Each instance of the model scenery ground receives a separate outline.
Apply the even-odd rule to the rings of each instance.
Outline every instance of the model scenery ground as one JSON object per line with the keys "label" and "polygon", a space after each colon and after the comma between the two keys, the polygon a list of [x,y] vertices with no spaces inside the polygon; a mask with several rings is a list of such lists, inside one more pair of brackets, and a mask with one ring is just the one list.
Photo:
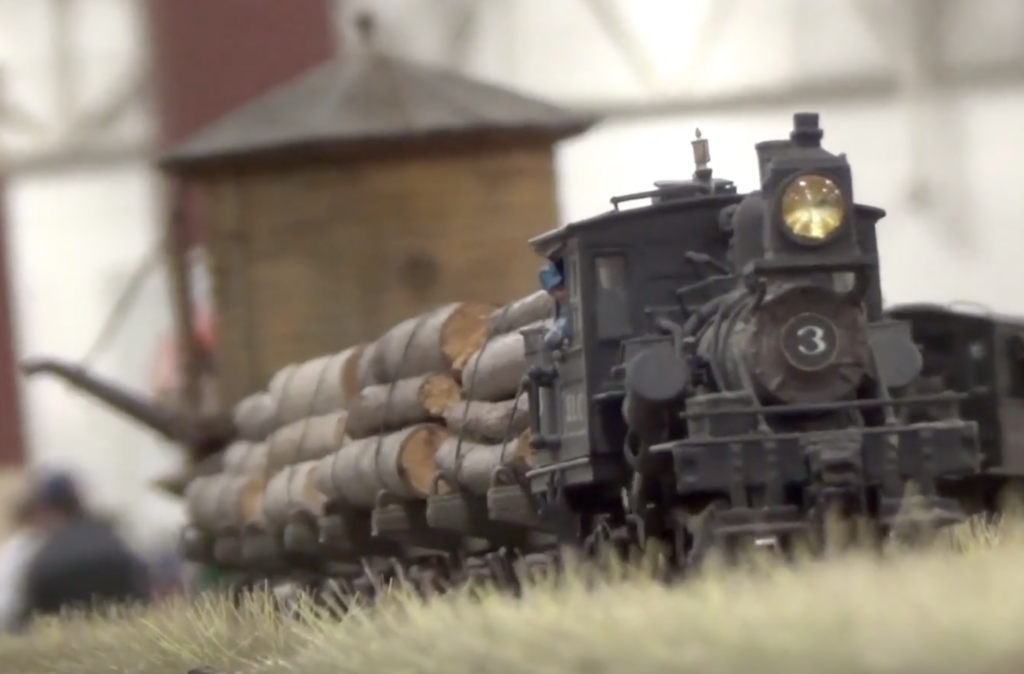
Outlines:
{"label": "model scenery ground", "polygon": [[923,551],[891,551],[882,558],[850,552],[826,561],[718,572],[667,589],[637,571],[587,588],[580,582],[531,588],[522,599],[486,594],[455,593],[423,603],[398,595],[375,610],[357,611],[341,622],[308,613],[304,621],[277,616],[266,599],[256,598],[240,610],[215,597],[194,603],[172,602],[145,611],[127,611],[105,618],[67,618],[42,624],[26,637],[0,639],[0,661],[4,674],[69,674],[81,672],[184,674],[199,666],[231,674],[456,674],[460,673],[557,674],[801,673],[806,672],[893,674],[998,674],[1024,671],[1024,528],[1015,524],[996,527],[966,526]]}

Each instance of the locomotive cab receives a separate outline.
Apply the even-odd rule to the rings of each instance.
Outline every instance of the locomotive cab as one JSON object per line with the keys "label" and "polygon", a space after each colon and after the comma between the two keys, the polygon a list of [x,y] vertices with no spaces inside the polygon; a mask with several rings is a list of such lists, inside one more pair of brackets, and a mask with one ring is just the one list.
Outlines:
{"label": "locomotive cab", "polygon": [[[613,211],[570,224],[531,240],[534,249],[564,274],[564,306],[558,308],[568,328],[564,337],[553,344],[548,326],[523,330],[528,362],[532,442],[538,466],[530,474],[534,492],[547,492],[554,482],[570,491],[619,500],[619,490],[628,479],[622,448],[628,430],[620,412],[624,395],[622,379],[617,371],[624,343],[653,331],[653,326],[663,315],[679,318],[678,288],[711,279],[728,265],[729,235],[719,215],[724,207],[737,204],[740,198],[732,181],[712,177],[708,170],[688,181],[658,182],[654,190],[612,198]],[[701,255],[687,262],[684,251],[702,251]],[[708,297],[715,291],[711,284],[705,289]]]}

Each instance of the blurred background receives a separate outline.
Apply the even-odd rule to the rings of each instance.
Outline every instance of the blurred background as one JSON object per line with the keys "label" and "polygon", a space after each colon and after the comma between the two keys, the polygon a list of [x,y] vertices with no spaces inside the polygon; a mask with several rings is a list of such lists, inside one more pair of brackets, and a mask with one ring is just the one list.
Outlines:
{"label": "blurred background", "polygon": [[[1019,0],[372,0],[0,0],[0,170],[4,201],[0,309],[0,453],[11,485],[24,465],[56,465],[76,472],[94,506],[117,517],[130,540],[142,549],[163,544],[184,519],[180,504],[149,486],[181,460],[175,447],[53,379],[25,379],[16,371],[16,359],[41,353],[66,358],[152,396],[175,383],[173,310],[162,244],[168,204],[153,158],[236,107],[332,58],[345,59],[352,49],[354,13],[373,5],[376,48],[404,59],[448,69],[602,119],[600,124],[556,147],[558,221],[563,222],[604,212],[612,195],[647,189],[653,180],[686,178],[693,169],[689,143],[697,127],[711,141],[712,167],[747,190],[756,187],[755,142],[786,135],[793,111],[820,111],[827,149],[850,155],[858,200],[889,211],[879,230],[886,301],[978,302],[998,312],[1024,314],[1020,262],[1024,241],[1024,191],[1017,182],[1024,137],[1024,6]],[[202,254],[202,231],[192,231],[194,279],[201,308],[209,285]]]}

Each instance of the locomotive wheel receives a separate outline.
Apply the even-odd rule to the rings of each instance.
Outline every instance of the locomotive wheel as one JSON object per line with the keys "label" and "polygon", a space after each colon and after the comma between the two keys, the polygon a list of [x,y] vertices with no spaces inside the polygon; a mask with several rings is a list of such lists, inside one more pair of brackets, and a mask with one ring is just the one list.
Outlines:
{"label": "locomotive wheel", "polygon": [[724,537],[719,530],[719,513],[729,506],[723,501],[714,501],[697,514],[681,513],[676,520],[683,524],[676,527],[676,539],[675,558],[682,561],[675,570],[684,577],[701,572],[711,560],[716,560],[728,566],[748,564],[757,569],[763,563],[792,558],[794,540],[788,537],[778,537],[758,539],[749,536],[737,537]]}
{"label": "locomotive wheel", "polygon": [[258,577],[254,578],[247,575],[239,574],[228,579],[224,588],[232,604],[237,607],[241,607],[254,595],[262,591],[269,590],[269,581]]}
{"label": "locomotive wheel", "polygon": [[516,565],[521,558],[516,551],[506,548],[502,548],[497,551],[489,553],[484,557],[482,561],[486,568],[488,582],[500,590],[509,592],[515,596],[520,596],[522,592],[521,579],[518,575]]}
{"label": "locomotive wheel", "polygon": [[527,554],[515,562],[516,575],[522,584],[531,584],[556,582],[564,570],[563,561],[557,551]]}
{"label": "locomotive wheel", "polygon": [[328,577],[322,580],[314,593],[317,607],[325,610],[339,618],[349,611],[361,601],[365,601],[365,598],[360,597],[357,590],[349,579]]}
{"label": "locomotive wheel", "polygon": [[717,515],[722,506],[714,502],[697,515],[690,517],[686,527],[689,535],[689,550],[680,550],[679,558],[684,560],[684,572],[691,573],[699,572],[706,562],[715,546],[715,531],[717,527]]}
{"label": "locomotive wheel", "polygon": [[404,574],[405,580],[414,591],[418,593],[421,597],[426,598],[442,594],[452,587],[454,575],[446,560],[440,559],[429,559],[408,568]]}
{"label": "locomotive wheel", "polygon": [[619,524],[613,523],[608,516],[601,518],[584,544],[584,553],[588,559],[600,562],[610,561],[623,562],[635,561],[643,554],[642,546],[636,531],[629,521]]}

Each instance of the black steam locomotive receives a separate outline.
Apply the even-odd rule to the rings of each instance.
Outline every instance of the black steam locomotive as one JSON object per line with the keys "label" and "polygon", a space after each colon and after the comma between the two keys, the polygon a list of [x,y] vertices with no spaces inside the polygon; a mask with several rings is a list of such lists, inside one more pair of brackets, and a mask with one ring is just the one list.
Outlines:
{"label": "black steam locomotive", "polygon": [[[979,425],[954,411],[972,392],[919,391],[924,360],[908,322],[883,312],[875,228],[885,211],[853,202],[851,168],[845,156],[822,149],[818,114],[796,113],[789,139],[757,144],[761,189],[741,196],[733,182],[712,176],[706,139],[693,142],[696,168],[691,181],[657,183],[653,191],[613,198],[613,211],[544,234],[530,243],[564,275],[565,291],[559,306],[562,329],[538,328],[523,331],[530,368],[526,379],[537,468],[490,490],[489,501],[492,519],[532,519],[564,543],[624,542],[640,545],[659,540],[679,566],[696,561],[713,545],[760,539],[783,545],[823,526],[827,512],[866,518],[883,533],[894,525],[909,481],[916,483],[925,510],[937,526],[961,520],[966,513],[948,486],[980,473]],[[954,413],[914,417],[913,409],[951,407]]]}

